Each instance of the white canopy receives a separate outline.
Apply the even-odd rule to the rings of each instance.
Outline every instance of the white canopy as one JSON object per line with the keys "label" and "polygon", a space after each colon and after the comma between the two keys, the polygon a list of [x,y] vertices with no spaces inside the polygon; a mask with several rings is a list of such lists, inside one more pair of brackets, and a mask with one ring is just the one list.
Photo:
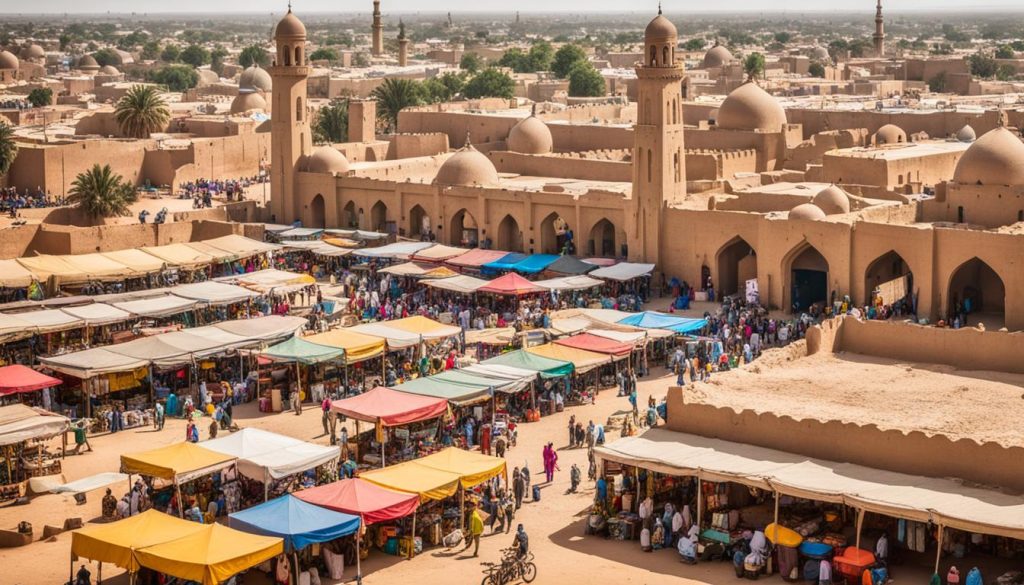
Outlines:
{"label": "white canopy", "polygon": [[467,294],[473,293],[481,287],[487,285],[490,281],[464,275],[441,279],[431,280],[423,282],[426,286]]}
{"label": "white canopy", "polygon": [[197,304],[196,300],[170,295],[151,298],[112,303],[114,307],[141,317],[165,317],[186,312],[194,309]]}
{"label": "white canopy", "polygon": [[[28,323],[35,328],[35,332],[42,333],[47,333],[72,329],[84,326],[85,322],[80,318],[69,314],[58,309],[41,309],[43,310],[29,311],[14,314],[19,320]],[[5,318],[9,315],[4,315],[1,319]]]}
{"label": "white canopy", "polygon": [[149,359],[140,359],[113,352],[105,348],[94,348],[57,356],[37,358],[41,364],[53,370],[84,379],[107,373],[127,371],[149,365]]}
{"label": "white canopy", "polygon": [[204,442],[202,446],[207,449],[238,458],[238,469],[243,475],[261,482],[267,482],[306,471],[329,462],[340,457],[340,447],[318,445],[259,429],[250,427],[224,437]]}
{"label": "white canopy", "polygon": [[355,251],[353,248],[345,248],[329,244],[320,240],[290,240],[281,242],[286,249],[295,249],[307,251],[316,255],[330,257],[339,257],[348,255]]}
{"label": "white canopy", "polygon": [[66,307],[61,310],[70,315],[80,319],[90,326],[105,325],[127,321],[133,316],[128,312],[113,306],[101,303],[92,303],[92,304],[70,307]]}
{"label": "white canopy", "polygon": [[591,272],[590,276],[603,279],[619,281],[626,281],[650,274],[654,270],[655,264],[629,263],[624,262],[607,267],[600,268]]}
{"label": "white canopy", "polygon": [[273,315],[256,318],[222,322],[210,326],[227,332],[236,335],[249,338],[255,341],[267,342],[290,336],[304,327],[307,323],[306,318],[294,316],[280,316]]}
{"label": "white canopy", "polygon": [[405,259],[419,251],[434,245],[432,242],[397,242],[374,248],[365,248],[356,250],[355,253],[360,256],[380,258],[396,258]]}
{"label": "white canopy", "polygon": [[584,275],[576,275],[535,281],[534,284],[553,290],[582,290],[603,285],[603,281]]}
{"label": "white canopy", "polygon": [[225,283],[212,281],[200,282],[180,285],[173,288],[173,294],[179,297],[195,300],[207,305],[227,305],[242,302],[260,295],[243,287]]}
{"label": "white canopy", "polygon": [[0,446],[10,445],[33,439],[39,439],[51,437],[64,432],[69,426],[69,419],[63,416],[33,408],[22,404],[13,404],[6,406],[0,407]]}
{"label": "white canopy", "polygon": [[37,330],[30,322],[24,319],[18,314],[0,314],[0,342],[8,342],[26,338],[35,334]]}
{"label": "white canopy", "polygon": [[387,238],[388,234],[379,232],[358,230],[332,229],[326,229],[325,233],[332,235],[348,238],[362,240],[374,240]]}

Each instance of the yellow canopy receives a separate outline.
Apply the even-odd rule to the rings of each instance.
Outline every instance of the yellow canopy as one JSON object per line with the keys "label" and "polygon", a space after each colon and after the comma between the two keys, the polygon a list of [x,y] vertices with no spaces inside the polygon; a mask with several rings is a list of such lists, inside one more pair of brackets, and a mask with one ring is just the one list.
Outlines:
{"label": "yellow canopy", "polygon": [[221,262],[232,261],[237,259],[237,255],[233,252],[211,245],[204,241],[190,242],[183,244],[201,253],[208,255],[216,261]]}
{"label": "yellow canopy", "polygon": [[527,352],[544,357],[573,363],[576,373],[583,373],[598,366],[610,363],[611,359],[609,355],[589,351],[553,343],[548,343],[542,345],[526,348]]}
{"label": "yellow canopy", "polygon": [[109,279],[119,280],[130,277],[136,274],[135,270],[113,259],[97,253],[57,256],[51,255],[42,255],[17,259],[23,266],[35,274],[42,280],[56,275],[63,283],[69,283]]}
{"label": "yellow canopy", "polygon": [[101,253],[99,254],[109,259],[122,264],[138,272],[147,273],[161,271],[165,265],[165,261],[153,255],[147,253],[138,248],[127,249]]}
{"label": "yellow canopy", "polygon": [[328,244],[339,247],[348,248],[358,248],[360,245],[360,243],[346,238],[339,238],[323,238],[322,241]]}
{"label": "yellow canopy", "polygon": [[17,261],[25,268],[34,274],[41,280],[45,280],[51,276],[55,275],[61,277],[77,275],[80,272],[60,257],[52,255],[41,255],[37,256],[18,258]]}
{"label": "yellow canopy", "polygon": [[434,454],[415,460],[419,465],[459,475],[463,487],[469,489],[500,474],[506,474],[506,463],[504,458],[494,457],[453,447],[450,447]]}
{"label": "yellow canopy", "polygon": [[201,530],[183,537],[135,551],[135,556],[140,566],[182,579],[209,585],[218,585],[241,572],[283,553],[283,542],[281,538],[256,535],[232,529],[219,524],[200,525]]}
{"label": "yellow canopy", "polygon": [[135,550],[171,541],[196,533],[204,529],[203,525],[177,518],[151,508],[140,514],[107,524],[91,524],[72,532],[71,551],[76,556],[101,562],[110,563],[132,572],[139,570],[139,565],[132,553]]}
{"label": "yellow canopy", "polygon": [[[22,288],[27,287],[35,280],[41,279],[32,272],[13,258],[8,260],[0,260],[0,286],[15,288]],[[45,277],[41,278],[45,281]]]}
{"label": "yellow canopy", "polygon": [[345,328],[341,328],[302,338],[306,341],[344,350],[346,363],[351,364],[370,359],[379,355],[385,351],[385,340],[378,337],[362,334]]}
{"label": "yellow canopy", "polygon": [[447,333],[456,328],[452,326],[443,324],[423,316],[418,315],[395,320],[385,321],[384,324],[389,327],[412,333],[424,335],[436,332],[443,332]]}
{"label": "yellow canopy", "polygon": [[405,492],[419,494],[421,501],[434,500],[440,500],[455,494],[461,478],[459,474],[421,465],[418,459],[383,468],[360,473],[360,478],[389,489]]}
{"label": "yellow canopy", "polygon": [[164,261],[171,266],[189,268],[212,263],[215,261],[213,257],[183,243],[175,243],[161,246],[149,247],[142,248],[142,250]]}
{"label": "yellow canopy", "polygon": [[235,457],[212,451],[189,442],[181,442],[152,450],[128,455],[121,455],[121,473],[144,475],[169,480],[186,481],[212,472],[229,465],[235,461]]}

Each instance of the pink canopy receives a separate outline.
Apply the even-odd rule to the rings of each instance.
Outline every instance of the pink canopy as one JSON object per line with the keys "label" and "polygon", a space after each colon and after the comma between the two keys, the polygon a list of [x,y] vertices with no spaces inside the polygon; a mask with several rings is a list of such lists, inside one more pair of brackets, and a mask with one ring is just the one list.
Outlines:
{"label": "pink canopy", "polygon": [[530,281],[516,273],[510,272],[492,281],[476,290],[479,292],[518,296],[533,293],[545,292],[549,290]]}
{"label": "pink canopy", "polygon": [[34,391],[55,386],[61,384],[61,380],[41,373],[22,365],[8,365],[0,368],[0,396]]}
{"label": "pink canopy", "polygon": [[631,345],[618,342],[613,340],[588,333],[581,334],[553,341],[554,343],[565,346],[594,352],[618,356],[627,355],[634,349]]}
{"label": "pink canopy", "polygon": [[426,396],[414,395],[379,386],[369,391],[349,398],[333,402],[331,407],[334,411],[356,419],[386,426],[396,426],[439,417],[446,412],[448,404],[446,399]]}
{"label": "pink canopy", "polygon": [[361,516],[365,525],[399,519],[412,513],[419,507],[420,499],[418,494],[393,491],[361,479],[357,478],[343,480],[293,493],[294,496],[308,503],[335,511]]}
{"label": "pink canopy", "polygon": [[504,251],[478,249],[474,249],[450,259],[446,260],[446,263],[460,267],[477,268],[483,265],[497,260],[507,255],[509,253]]}

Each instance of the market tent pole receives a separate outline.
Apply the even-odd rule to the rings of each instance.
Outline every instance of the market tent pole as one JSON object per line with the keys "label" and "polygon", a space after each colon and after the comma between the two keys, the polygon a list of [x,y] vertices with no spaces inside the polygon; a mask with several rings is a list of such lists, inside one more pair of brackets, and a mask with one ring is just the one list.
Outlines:
{"label": "market tent pole", "polygon": [[102,582],[102,562],[101,560],[98,564],[97,585],[100,585]]}
{"label": "market tent pole", "polygon": [[268,468],[264,468],[264,502],[267,502],[269,498],[269,479],[267,476],[268,472]]}
{"label": "market tent pole", "polygon": [[302,389],[301,374],[298,359],[295,363],[296,377],[296,392],[298,396],[298,401],[301,405],[302,399]]}
{"label": "market tent pole", "polygon": [[153,366],[150,364],[147,368],[147,375],[149,387],[149,394],[150,402],[152,405],[155,401],[155,392],[153,380]]}
{"label": "market tent pole", "polygon": [[69,551],[69,579],[68,583],[74,583],[74,567],[73,569],[74,561],[74,553]]}
{"label": "market tent pole", "polygon": [[465,530],[465,497],[464,490],[460,483],[458,487],[459,492],[460,514],[460,530]]}
{"label": "market tent pole", "polygon": [[702,482],[699,474],[697,474],[696,479],[697,491],[696,495],[697,519],[698,533],[702,528],[703,497],[702,488]]}
{"label": "market tent pole", "polygon": [[944,531],[944,527],[942,524],[938,524],[937,546],[937,550],[935,562],[935,566],[934,573],[938,574],[943,544]]}
{"label": "market tent pole", "polygon": [[859,549],[860,548],[861,532],[863,522],[864,514],[865,513],[864,509],[857,509],[856,526],[856,542],[855,547]]}
{"label": "market tent pole", "polygon": [[773,537],[778,541],[778,527],[779,517],[780,497],[780,493],[776,490],[774,493],[775,497],[773,522],[776,528],[776,533]]}
{"label": "market tent pole", "polygon": [[183,501],[180,487],[180,483],[176,475],[174,480],[178,503],[179,513],[179,517],[183,519],[184,517],[183,513],[184,505]]}
{"label": "market tent pole", "polygon": [[294,571],[295,577],[295,582],[297,585],[300,581],[300,574],[299,559],[297,550],[293,550]]}
{"label": "market tent pole", "polygon": [[411,539],[408,558],[411,559],[414,557],[415,551],[416,525],[417,512],[414,510],[412,522],[411,535]]}
{"label": "market tent pole", "polygon": [[361,564],[361,548],[362,532],[364,527],[361,520],[360,527],[357,531],[357,536],[356,540],[357,548],[356,552],[357,566],[357,570],[356,581],[357,585],[362,585]]}

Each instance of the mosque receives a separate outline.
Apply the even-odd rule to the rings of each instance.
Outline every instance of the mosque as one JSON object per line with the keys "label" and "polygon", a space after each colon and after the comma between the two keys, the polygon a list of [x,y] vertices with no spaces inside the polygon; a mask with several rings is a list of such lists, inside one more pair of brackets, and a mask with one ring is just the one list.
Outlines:
{"label": "mosque", "polygon": [[[954,304],[969,299],[987,328],[1024,329],[1024,145],[1002,118],[975,140],[975,128],[964,126],[936,139],[918,139],[895,127],[869,132],[860,126],[819,132],[807,139],[774,97],[752,82],[739,86],[714,110],[684,105],[685,69],[679,56],[676,26],[659,12],[646,28],[643,62],[636,65],[637,101],[629,107],[630,124],[594,125],[512,110],[486,114],[426,109],[403,111],[393,143],[425,145],[396,157],[362,132],[363,150],[349,144],[313,147],[307,95],[306,29],[290,10],[275,28],[276,60],[250,94],[270,93],[272,220],[281,223],[299,220],[306,226],[382,229],[413,238],[429,236],[441,243],[535,253],[559,253],[571,232],[577,255],[613,257],[656,265],[656,279],[677,277],[703,289],[712,285],[718,294],[752,293],[765,305],[790,310],[849,295],[855,304],[867,304],[878,287],[896,282],[912,292],[919,317],[932,321],[949,317]],[[373,102],[352,102],[359,117],[373,120]],[[707,59],[721,59],[721,49],[714,48]],[[875,39],[882,51],[882,32]]]}

